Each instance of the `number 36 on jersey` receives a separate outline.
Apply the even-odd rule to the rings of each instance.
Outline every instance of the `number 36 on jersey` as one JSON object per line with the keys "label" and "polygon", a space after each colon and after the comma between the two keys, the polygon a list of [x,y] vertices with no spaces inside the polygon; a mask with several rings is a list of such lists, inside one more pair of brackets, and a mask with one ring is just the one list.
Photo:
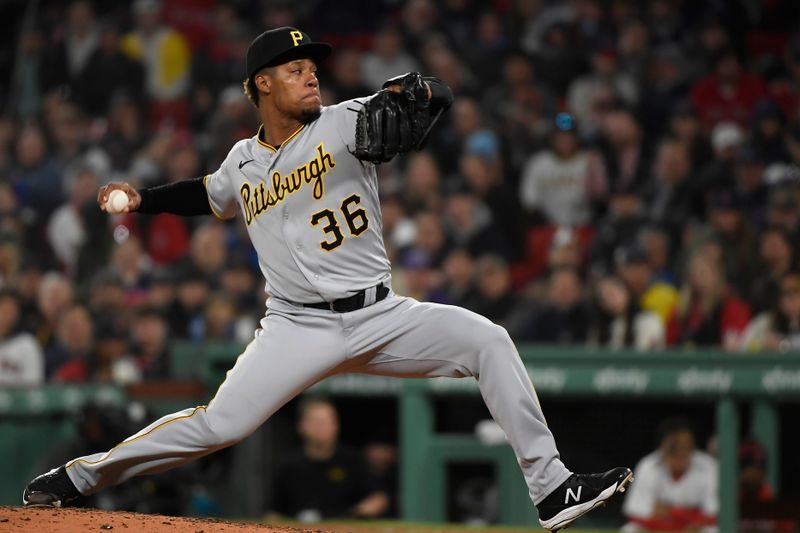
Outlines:
{"label": "number 36 on jersey", "polygon": [[313,214],[310,220],[312,226],[320,226],[327,238],[320,242],[320,249],[327,251],[332,251],[341,245],[345,239],[339,216],[344,220],[350,237],[358,237],[369,228],[369,221],[365,209],[361,207],[361,196],[353,194],[343,200],[336,212],[328,208],[319,211]]}

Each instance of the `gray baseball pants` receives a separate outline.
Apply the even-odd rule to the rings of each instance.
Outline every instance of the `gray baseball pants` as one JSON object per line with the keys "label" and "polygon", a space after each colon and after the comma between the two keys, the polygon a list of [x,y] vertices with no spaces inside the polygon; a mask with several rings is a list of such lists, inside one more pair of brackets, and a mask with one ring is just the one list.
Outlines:
{"label": "gray baseball pants", "polygon": [[236,443],[248,436],[289,400],[319,380],[340,373],[364,373],[402,377],[476,377],[483,398],[496,422],[503,428],[516,455],[534,503],[538,503],[572,474],[561,461],[552,434],[548,428],[532,384],[508,332],[483,317],[458,307],[427,303],[390,294],[385,300],[357,311],[342,314],[302,307],[273,298],[252,342],[245,349],[208,405],[192,408],[162,417],[108,451],[74,459],[67,464],[67,474],[82,494],[89,495],[138,475],[162,472]]}

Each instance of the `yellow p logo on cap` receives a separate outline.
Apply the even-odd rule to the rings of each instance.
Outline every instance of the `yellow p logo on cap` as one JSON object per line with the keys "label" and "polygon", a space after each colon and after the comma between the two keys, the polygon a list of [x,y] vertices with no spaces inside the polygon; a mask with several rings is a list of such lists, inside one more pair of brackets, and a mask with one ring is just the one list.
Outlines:
{"label": "yellow p logo on cap", "polygon": [[290,32],[290,35],[293,41],[294,46],[298,46],[299,42],[303,40],[303,35],[300,31],[294,30]]}

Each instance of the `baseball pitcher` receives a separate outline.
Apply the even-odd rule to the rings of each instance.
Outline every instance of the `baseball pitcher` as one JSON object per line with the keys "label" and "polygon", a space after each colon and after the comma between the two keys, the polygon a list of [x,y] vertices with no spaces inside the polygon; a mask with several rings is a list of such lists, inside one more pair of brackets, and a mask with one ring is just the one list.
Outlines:
{"label": "baseball pitcher", "polygon": [[389,261],[385,252],[375,165],[422,146],[434,122],[452,103],[452,91],[438,80],[411,73],[385,81],[384,88],[373,96],[322,107],[316,66],[331,53],[331,45],[314,41],[299,29],[284,27],[264,32],[253,41],[247,51],[245,92],[257,109],[263,125],[255,136],[236,143],[218,170],[205,177],[139,190],[125,183],[109,184],[98,191],[100,209],[111,209],[107,202],[111,190],[123,190],[129,197],[125,212],[195,215],[213,214],[225,220],[241,213],[266,281],[267,309],[254,336],[209,404],[164,416],[107,451],[74,459],[32,480],[23,493],[24,504],[58,506],[139,475],[164,471],[241,441],[302,390],[331,375],[349,372],[402,377],[470,377],[476,379],[490,412],[508,436],[544,528],[557,531],[625,489],[633,478],[629,468],[617,468],[601,474],[573,474],[562,462],[532,385],[508,332],[487,319],[462,308],[420,302],[392,293]]}

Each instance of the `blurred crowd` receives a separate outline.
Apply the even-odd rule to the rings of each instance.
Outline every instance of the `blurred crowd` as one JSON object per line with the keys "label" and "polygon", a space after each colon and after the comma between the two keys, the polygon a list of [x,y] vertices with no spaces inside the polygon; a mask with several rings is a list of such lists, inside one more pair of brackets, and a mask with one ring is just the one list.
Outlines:
{"label": "blurred crowd", "polygon": [[800,38],[800,4],[790,0],[764,2],[665,0],[409,0],[359,1],[161,0],[106,2],[47,0],[17,4],[14,53],[2,55],[0,74],[0,385],[97,380],[124,383],[168,377],[171,341],[248,341],[264,310],[263,282],[242,223],[172,216],[106,215],[95,204],[99,185],[125,180],[140,188],[213,173],[236,140],[254,135],[259,121],[242,90],[245,50],[254,36],[267,28],[291,24],[336,47],[319,74],[325,104],[373,93],[389,77],[415,69],[442,79],[457,98],[423,151],[378,167],[386,244],[394,266],[394,291],[424,300],[463,305],[505,326],[517,341],[651,350],[665,347],[787,352],[800,350]]}

